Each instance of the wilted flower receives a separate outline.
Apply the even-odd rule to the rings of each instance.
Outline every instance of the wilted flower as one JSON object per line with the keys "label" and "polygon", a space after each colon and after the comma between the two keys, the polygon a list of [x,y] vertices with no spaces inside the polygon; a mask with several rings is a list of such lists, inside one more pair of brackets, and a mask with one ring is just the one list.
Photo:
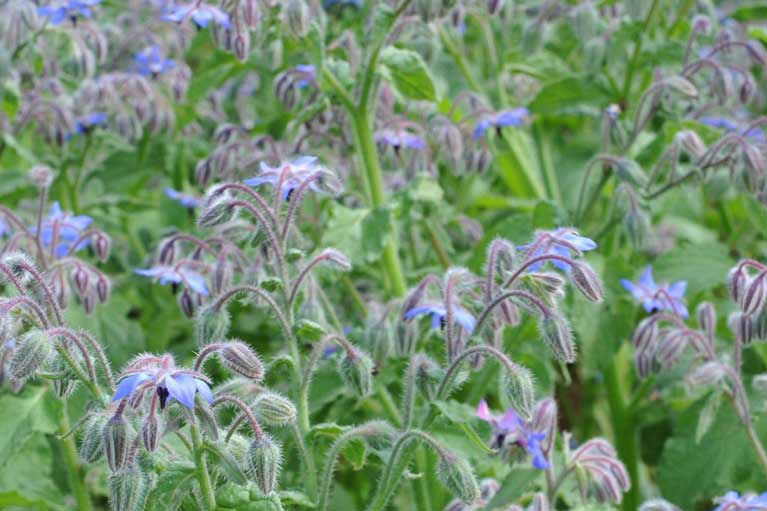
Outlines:
{"label": "wilted flower", "polygon": [[196,208],[201,203],[200,199],[196,197],[176,190],[168,187],[165,187],[165,195],[169,198],[180,203],[183,206],[189,208]]}
{"label": "wilted flower", "polygon": [[158,278],[162,285],[170,284],[184,284],[197,293],[204,296],[210,295],[208,290],[204,277],[199,273],[179,265],[173,266],[160,265],[149,269],[135,269],[134,273],[140,275],[154,278]]}
{"label": "wilted flower", "polygon": [[70,0],[61,4],[57,5],[39,7],[37,11],[39,15],[49,17],[52,25],[58,25],[66,19],[70,19],[74,24],[79,16],[89,18],[92,16],[91,6],[99,4],[102,0]]}
{"label": "wilted flower", "polygon": [[146,76],[151,76],[155,77],[172,69],[175,67],[175,61],[171,59],[166,59],[159,45],[154,45],[146,48],[135,56],[136,71],[140,74]]}
{"label": "wilted flower", "polygon": [[[283,200],[289,200],[293,192],[306,180],[319,173],[320,177],[312,180],[307,187],[316,192],[326,191],[322,185],[331,184],[330,189],[333,191],[335,179],[329,171],[320,166],[317,162],[317,157],[309,156],[302,156],[273,168],[262,161],[260,165],[261,173],[253,178],[246,179],[244,183],[255,188],[267,183],[275,187],[279,187]],[[334,184],[328,183],[329,180]]]}
{"label": "wilted flower", "polygon": [[[444,326],[446,320],[447,312],[443,305],[434,303],[415,307],[405,312],[403,319],[409,320],[420,315],[431,315],[432,319],[431,322],[432,328],[440,328]],[[471,334],[476,326],[476,319],[470,312],[460,305],[455,304],[453,307],[453,312],[456,322],[462,326],[466,333]]]}
{"label": "wilted flower", "polygon": [[523,107],[519,107],[514,109],[501,111],[484,116],[477,124],[473,133],[473,138],[476,140],[485,136],[488,129],[494,127],[500,134],[500,129],[504,127],[518,127],[523,125],[529,116],[529,112],[527,108]]}
{"label": "wilted flower", "polygon": [[175,399],[186,407],[193,409],[197,392],[209,403],[213,403],[213,395],[206,377],[194,371],[176,368],[173,359],[168,355],[160,357],[150,355],[148,356],[141,356],[134,361],[125,372],[112,399],[114,401],[133,396],[135,393],[154,388],[159,398],[161,409],[165,407],[168,399]]}
{"label": "wilted flower", "polygon": [[[55,243],[55,257],[62,257],[68,254],[72,248],[73,243],[78,242],[76,247],[74,247],[74,251],[78,251],[89,246],[89,240],[85,239],[78,241],[85,230],[89,227],[93,220],[91,217],[82,215],[75,216],[68,212],[62,212],[60,205],[57,201],[52,203],[48,217],[43,221],[40,236],[42,244],[47,247]],[[36,232],[36,228],[32,227],[32,232]]]}
{"label": "wilted flower", "polygon": [[493,428],[493,445],[499,449],[508,441],[513,444],[518,444],[528,452],[533,458],[533,467],[540,469],[546,469],[549,465],[541,449],[541,444],[547,433],[530,431],[517,413],[513,408],[509,408],[502,417],[496,417],[490,411],[486,403],[483,399],[479,404],[477,410],[477,417],[490,424]]}
{"label": "wilted flower", "polygon": [[683,300],[687,286],[687,281],[679,281],[671,284],[665,283],[657,285],[654,280],[651,266],[647,266],[645,270],[637,283],[632,282],[626,279],[621,279],[622,286],[631,293],[635,300],[642,303],[646,311],[650,313],[666,310],[673,312],[684,318],[688,317],[688,310]]}
{"label": "wilted flower", "polygon": [[[544,231],[536,233],[534,241],[529,244],[518,246],[518,250],[529,251],[533,251],[527,255],[532,258],[551,254],[568,258],[572,258],[571,251],[574,251],[580,255],[580,253],[593,250],[597,248],[597,244],[592,240],[582,236],[573,228],[562,227],[552,231]],[[570,271],[570,265],[563,261],[556,259],[550,261],[557,267],[564,271]],[[529,266],[527,271],[534,272],[539,270],[546,261],[539,261]]]}
{"label": "wilted flower", "polygon": [[206,28],[211,21],[226,29],[231,27],[229,16],[222,10],[217,7],[199,2],[193,4],[181,5],[172,7],[169,12],[162,17],[162,20],[180,23],[184,21],[190,17],[199,28]]}

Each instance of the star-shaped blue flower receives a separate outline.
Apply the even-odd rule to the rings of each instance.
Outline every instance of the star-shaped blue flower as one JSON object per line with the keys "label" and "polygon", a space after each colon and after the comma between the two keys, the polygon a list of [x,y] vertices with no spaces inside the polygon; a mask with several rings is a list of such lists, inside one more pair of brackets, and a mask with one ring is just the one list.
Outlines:
{"label": "star-shaped blue flower", "polygon": [[[57,201],[52,203],[48,217],[43,220],[40,237],[43,246],[48,247],[55,243],[56,245],[54,254],[57,258],[64,257],[69,253],[73,243],[78,242],[73,251],[78,251],[86,248],[89,244],[89,240],[85,239],[77,242],[81,235],[91,224],[93,220],[91,217],[82,215],[76,216],[71,213],[62,211],[60,205]],[[33,227],[31,232],[36,233],[36,227]]]}
{"label": "star-shaped blue flower", "polygon": [[208,383],[200,377],[188,371],[178,370],[167,370],[160,368],[150,368],[150,369],[133,373],[123,378],[120,383],[111,401],[115,401],[132,396],[137,389],[144,385],[148,387],[154,387],[160,399],[160,405],[161,409],[165,407],[166,403],[175,399],[180,403],[188,408],[193,409],[197,392],[210,403],[215,399]]}
{"label": "star-shaped blue flower", "polygon": [[149,76],[156,77],[174,68],[175,66],[175,61],[171,59],[166,59],[159,45],[154,45],[146,48],[135,56],[136,71],[143,76]]}
{"label": "star-shaped blue flower", "polygon": [[541,443],[546,437],[546,433],[530,431],[513,408],[509,408],[503,416],[499,418],[491,413],[486,403],[483,399],[479,404],[477,410],[477,416],[482,420],[489,423],[493,428],[493,444],[499,448],[508,440],[521,446],[533,457],[533,467],[542,470],[548,468],[549,464],[541,448]]}
{"label": "star-shaped blue flower", "polygon": [[476,140],[485,136],[488,129],[492,127],[499,131],[504,127],[522,127],[529,117],[529,112],[527,108],[523,107],[519,107],[509,110],[505,110],[485,116],[477,123],[473,133],[473,138]]}
{"label": "star-shaped blue flower", "polygon": [[79,17],[91,18],[92,14],[91,6],[99,4],[102,0],[68,0],[70,1],[55,5],[38,7],[37,11],[38,15],[50,18],[50,23],[55,26],[70,18],[74,24]]}
{"label": "star-shaped blue flower", "polygon": [[208,296],[209,292],[206,283],[205,278],[199,273],[187,268],[176,266],[169,266],[162,265],[147,269],[135,269],[134,273],[144,276],[159,279],[160,285],[175,284],[184,284],[193,291],[204,296]]}
{"label": "star-shaped blue flower", "polygon": [[625,289],[631,293],[634,299],[642,304],[648,313],[652,313],[665,310],[678,314],[681,318],[687,318],[689,314],[684,301],[687,285],[687,281],[678,281],[671,284],[666,283],[659,285],[654,281],[652,267],[648,265],[640,277],[639,281],[635,283],[626,279],[621,279],[620,283]]}
{"label": "star-shaped blue flower", "polygon": [[180,23],[189,18],[200,28],[206,28],[212,22],[226,29],[230,29],[231,25],[229,15],[225,12],[217,7],[207,4],[198,4],[189,4],[172,7],[162,18],[162,20]]}
{"label": "star-shaped blue flower", "polygon": [[200,199],[196,197],[176,190],[172,188],[166,187],[165,190],[165,195],[169,198],[179,203],[183,206],[189,208],[196,208],[200,203]]}
{"label": "star-shaped blue flower", "polygon": [[[421,315],[431,315],[431,326],[436,329],[441,328],[446,320],[447,312],[444,306],[437,303],[433,303],[415,307],[407,311],[403,316],[406,321]],[[476,318],[467,310],[459,305],[453,305],[453,314],[456,322],[464,329],[467,334],[472,334],[476,325]]]}
{"label": "star-shaped blue flower", "polygon": [[[534,253],[527,255],[532,258],[551,254],[569,258],[572,258],[572,250],[580,253],[590,251],[596,249],[598,245],[592,239],[582,236],[574,229],[566,227],[562,227],[552,231],[546,231],[538,232],[534,241],[529,244],[518,246],[517,250],[528,251],[534,247]],[[568,272],[570,271],[570,265],[563,261],[556,259],[551,260],[553,265],[562,270]],[[546,261],[539,261],[527,267],[529,272],[536,272],[544,265]]]}

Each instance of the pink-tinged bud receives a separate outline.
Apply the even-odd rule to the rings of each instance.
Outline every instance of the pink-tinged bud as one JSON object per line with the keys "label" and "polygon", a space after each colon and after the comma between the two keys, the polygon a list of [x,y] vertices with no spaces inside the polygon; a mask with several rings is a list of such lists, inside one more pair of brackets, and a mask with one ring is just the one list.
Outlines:
{"label": "pink-tinged bud", "polygon": [[87,270],[81,266],[76,266],[72,274],[72,278],[75,285],[75,287],[80,295],[84,295],[88,288],[89,280],[89,276]]}
{"label": "pink-tinged bud", "polygon": [[753,336],[754,340],[767,341],[767,310],[765,310],[760,314],[755,317],[752,317]]}
{"label": "pink-tinged bud", "polygon": [[727,280],[729,295],[734,302],[739,303],[741,298],[745,293],[745,289],[747,281],[747,276],[744,268],[740,264],[729,271]]}
{"label": "pink-tinged bud", "polygon": [[170,265],[174,263],[176,250],[175,247],[175,242],[172,240],[168,240],[163,242],[159,250],[159,255],[158,260],[159,264],[164,265]]}
{"label": "pink-tinged bud", "polygon": [[688,375],[686,379],[687,383],[692,387],[705,386],[716,384],[725,378],[728,372],[728,368],[718,361],[710,361],[699,366]]}
{"label": "pink-tinged bud", "polygon": [[679,357],[684,350],[688,345],[690,339],[686,329],[671,329],[663,336],[658,345],[655,355],[656,360],[665,368],[670,367]]}
{"label": "pink-tinged bud", "polygon": [[352,264],[348,257],[339,251],[331,248],[323,250],[322,254],[317,257],[322,257],[333,263],[342,271],[350,271],[352,268]]}
{"label": "pink-tinged bud", "polygon": [[693,28],[696,32],[700,32],[705,34],[709,32],[711,27],[711,22],[708,16],[702,15],[696,15],[693,19],[692,24]]}
{"label": "pink-tinged bud", "polygon": [[755,88],[754,82],[750,75],[746,74],[739,90],[739,98],[742,103],[748,103],[752,99]]}
{"label": "pink-tinged bud", "polygon": [[493,15],[497,14],[503,7],[505,3],[505,0],[487,0],[487,8],[488,14]]}
{"label": "pink-tinged bud", "polygon": [[244,31],[238,32],[234,39],[234,53],[240,62],[244,62],[247,60],[250,47],[250,35],[249,31],[245,30]]}
{"label": "pink-tinged bud", "polygon": [[438,479],[446,486],[453,496],[467,504],[471,504],[478,500],[480,494],[480,490],[472,469],[467,460],[450,452],[446,451],[441,453],[437,473]]}
{"label": "pink-tinged bud", "polygon": [[540,333],[545,343],[552,351],[557,359],[566,363],[573,363],[576,359],[576,347],[568,321],[564,316],[554,313],[547,317],[541,316],[539,320],[539,327]]}
{"label": "pink-tinged bud", "polygon": [[658,339],[659,334],[659,330],[657,318],[650,316],[640,321],[632,336],[632,343],[635,348],[639,350],[643,350],[655,345]]}
{"label": "pink-tinged bud", "polygon": [[751,317],[744,314],[735,312],[728,317],[728,325],[730,329],[735,335],[737,341],[744,345],[748,345],[752,342],[754,335],[753,321],[752,321]]}
{"label": "pink-tinged bud", "polygon": [[691,130],[682,130],[675,135],[675,139],[678,140],[685,152],[694,158],[699,158],[705,154],[706,150],[705,144],[698,134]]}
{"label": "pink-tinged bud", "polygon": [[564,297],[565,293],[564,288],[566,282],[560,274],[552,272],[543,272],[541,273],[533,273],[529,275],[531,277],[541,286],[543,291],[553,297],[555,300],[559,298]]}
{"label": "pink-tinged bud", "polygon": [[247,345],[240,341],[229,341],[224,344],[222,348],[218,351],[218,355],[223,365],[234,373],[250,379],[259,382],[263,379],[265,373],[263,363],[257,354]]}
{"label": "pink-tinged bud", "polygon": [[761,271],[757,276],[750,279],[745,287],[745,291],[742,296],[739,304],[744,314],[749,316],[760,313],[763,309],[767,295],[767,273]]}
{"label": "pink-tinged bud", "polygon": [[285,20],[286,24],[296,38],[302,38],[306,36],[311,22],[309,8],[305,0],[288,0],[284,6]]}
{"label": "pink-tinged bud", "polygon": [[715,334],[717,319],[715,310],[712,304],[708,302],[703,302],[697,307],[696,312],[697,320],[699,325],[712,339]]}
{"label": "pink-tinged bud", "polygon": [[90,315],[94,311],[96,301],[94,297],[90,292],[82,297],[82,302],[83,308],[86,314]]}
{"label": "pink-tinged bud", "polygon": [[642,378],[646,378],[653,372],[654,350],[650,349],[643,350],[637,350],[635,353],[635,363],[638,375]]}
{"label": "pink-tinged bud", "polygon": [[146,417],[142,425],[141,432],[142,443],[148,451],[153,452],[158,448],[161,434],[160,431],[160,426],[156,415],[150,412]]}
{"label": "pink-tinged bud", "polygon": [[124,418],[121,413],[117,413],[108,421],[103,431],[103,442],[105,455],[109,466],[112,472],[120,472],[128,466],[130,455],[130,450],[133,436],[131,427]]}
{"label": "pink-tinged bud", "polygon": [[483,501],[488,502],[495,496],[500,489],[500,484],[494,479],[490,478],[486,478],[480,481],[480,497]]}
{"label": "pink-tinged bud", "polygon": [[96,289],[98,298],[101,303],[106,303],[109,298],[111,290],[111,284],[108,278],[103,275],[99,275],[96,284]]}
{"label": "pink-tinged bud", "polygon": [[557,433],[558,425],[558,411],[556,403],[553,399],[548,398],[541,401],[537,404],[533,418],[533,422],[532,431],[545,432],[546,436],[541,443],[542,450],[547,456],[551,453]]}
{"label": "pink-tinged bud", "polygon": [[108,260],[111,250],[111,238],[103,233],[99,232],[95,238],[94,246],[95,252],[97,256],[101,262],[105,262]]}
{"label": "pink-tinged bud", "polygon": [[56,173],[49,167],[44,165],[36,165],[30,169],[29,174],[30,179],[35,186],[41,189],[45,189],[49,188],[53,181]]}
{"label": "pink-tinged bud", "polygon": [[580,261],[571,266],[571,279],[578,289],[589,299],[595,302],[601,302],[604,296],[603,287],[598,276],[591,266],[584,262]]}
{"label": "pink-tinged bud", "polygon": [[178,299],[179,306],[186,317],[190,318],[194,317],[195,311],[196,309],[194,299],[188,289],[184,289],[178,296],[177,301]]}
{"label": "pink-tinged bud", "polygon": [[232,265],[227,258],[225,253],[222,253],[217,259],[213,269],[212,281],[215,293],[219,294],[228,289],[232,285],[233,279],[233,270]]}

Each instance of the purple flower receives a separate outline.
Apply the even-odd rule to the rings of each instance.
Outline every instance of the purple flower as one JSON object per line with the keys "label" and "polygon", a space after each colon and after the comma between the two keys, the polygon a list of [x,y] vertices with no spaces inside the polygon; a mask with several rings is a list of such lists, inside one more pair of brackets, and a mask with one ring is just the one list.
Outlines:
{"label": "purple flower", "polygon": [[[41,242],[45,247],[49,247],[53,244],[56,244],[55,252],[55,256],[59,258],[67,255],[70,251],[72,244],[76,242],[93,221],[92,217],[86,216],[75,216],[68,212],[63,212],[59,203],[56,201],[52,203],[48,217],[43,221],[40,236]],[[74,250],[77,251],[81,250],[89,245],[89,240],[85,239],[78,242]],[[36,234],[36,227],[32,227],[31,231]]]}
{"label": "purple flower", "polygon": [[642,303],[645,309],[649,313],[654,313],[663,310],[667,310],[679,315],[681,318],[687,318],[689,314],[686,306],[684,302],[684,297],[687,286],[687,281],[679,281],[671,284],[665,283],[658,285],[655,283],[652,272],[652,267],[648,265],[637,283],[622,278],[620,282],[624,288],[630,292],[635,300]]}
{"label": "purple flower", "polygon": [[166,187],[165,190],[165,195],[169,198],[180,203],[183,206],[189,208],[196,208],[200,203],[200,199],[194,196],[180,192],[172,188]]}
{"label": "purple flower", "polygon": [[[440,328],[444,326],[446,320],[447,312],[444,306],[440,304],[435,303],[415,307],[407,311],[404,315],[404,319],[408,320],[421,315],[431,315],[431,324],[432,328]],[[457,304],[453,306],[453,312],[455,320],[465,330],[467,334],[471,334],[476,326],[476,319],[470,312],[461,306]]]}
{"label": "purple flower", "polygon": [[549,465],[541,449],[541,443],[545,438],[546,434],[542,432],[531,432],[513,408],[509,408],[503,416],[499,418],[493,415],[484,399],[479,404],[477,410],[477,417],[493,426],[493,446],[500,448],[508,441],[513,444],[517,444],[527,451],[533,458],[533,466],[538,469],[546,469]]}
{"label": "purple flower", "polygon": [[714,500],[719,504],[714,511],[762,511],[767,510],[767,492],[760,495],[752,494],[745,494],[741,496],[736,492],[730,491],[723,496]]}
{"label": "purple flower", "polygon": [[134,273],[140,275],[159,279],[160,285],[173,284],[184,284],[193,291],[204,296],[210,295],[204,278],[201,274],[190,269],[179,266],[169,266],[161,265],[148,269],[135,269]]}
{"label": "purple flower", "polygon": [[[276,188],[281,183],[281,190],[279,191],[282,195],[283,200],[289,200],[292,194],[304,181],[317,172],[321,172],[329,177],[332,175],[317,164],[317,158],[312,156],[303,156],[275,167],[271,167],[262,161],[260,165],[261,173],[253,178],[246,179],[244,183],[253,187],[258,187],[265,184],[269,184]],[[309,189],[318,192],[323,191],[321,184],[323,180],[314,179],[308,186]]]}
{"label": "purple flower", "polygon": [[378,144],[392,146],[396,152],[402,148],[406,148],[418,150],[424,150],[427,146],[426,142],[419,136],[405,129],[389,129],[387,128],[375,134],[375,140]]}
{"label": "purple flower", "polygon": [[189,4],[172,7],[169,12],[162,16],[163,20],[179,23],[183,22],[190,17],[199,28],[206,28],[211,21],[226,29],[230,29],[231,25],[228,14],[222,10],[212,5],[194,3],[196,4]]}
{"label": "purple flower", "polygon": [[[154,388],[159,398],[160,408],[163,409],[168,401],[174,399],[188,408],[193,409],[197,392],[210,404],[214,398],[207,379],[202,375],[192,371],[175,368],[172,363],[160,363],[146,367],[140,370],[127,371],[119,383],[112,400],[115,401],[133,396],[136,392]],[[173,360],[164,356],[160,361]]]}
{"label": "purple flower", "polygon": [[485,136],[488,129],[494,127],[500,135],[501,127],[520,127],[525,123],[529,116],[529,112],[527,108],[523,107],[519,107],[511,110],[504,110],[493,114],[487,115],[478,122],[473,133],[473,138],[476,140]]}
{"label": "purple flower", "polygon": [[92,16],[91,6],[99,4],[102,0],[70,0],[57,5],[38,7],[37,12],[39,16],[49,17],[52,25],[58,25],[66,19],[70,19],[74,24],[79,16],[87,18]]}
{"label": "purple flower", "polygon": [[154,45],[146,48],[135,56],[136,71],[142,75],[155,77],[175,67],[175,61],[165,58],[159,45]]}
{"label": "purple flower", "polygon": [[[552,231],[544,231],[536,233],[534,241],[529,244],[518,246],[517,249],[530,252],[527,257],[532,258],[547,255],[556,255],[572,259],[571,251],[575,251],[579,256],[584,252],[596,249],[598,245],[594,241],[579,234],[574,228],[562,227]],[[570,270],[570,265],[558,259],[552,259],[551,262],[558,268],[566,272]],[[539,261],[529,266],[528,271],[535,272],[539,270],[546,261]]]}

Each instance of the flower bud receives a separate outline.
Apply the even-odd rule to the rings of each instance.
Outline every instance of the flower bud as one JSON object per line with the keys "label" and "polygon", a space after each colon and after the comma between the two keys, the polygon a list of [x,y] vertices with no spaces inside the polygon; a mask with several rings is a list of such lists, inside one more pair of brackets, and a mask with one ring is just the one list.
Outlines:
{"label": "flower bud", "polygon": [[642,168],[636,161],[628,158],[620,158],[614,168],[617,177],[626,182],[639,187],[643,187],[646,183],[647,177]]}
{"label": "flower bud", "polygon": [[542,316],[539,321],[539,327],[542,338],[552,351],[557,359],[566,363],[573,363],[576,359],[576,346],[573,339],[569,323],[566,318],[556,313],[546,316]]}
{"label": "flower bud", "polygon": [[703,141],[697,133],[691,130],[682,130],[676,134],[675,139],[678,141],[685,152],[694,158],[700,158],[706,151],[706,147]]}
{"label": "flower bud", "polygon": [[410,357],[415,351],[418,339],[419,331],[418,323],[412,321],[406,322],[401,321],[397,323],[394,340],[395,340],[395,355],[399,357]]}
{"label": "flower bud", "polygon": [[573,22],[572,27],[576,36],[580,42],[590,41],[597,33],[597,26],[599,19],[599,15],[593,4],[589,0],[576,6],[572,11],[573,17]]}
{"label": "flower bud", "polygon": [[102,303],[106,303],[109,298],[111,290],[111,284],[108,278],[102,275],[99,275],[96,284],[96,290],[98,299]]}
{"label": "flower bud", "polygon": [[749,280],[745,287],[745,291],[742,296],[739,304],[744,314],[749,316],[757,314],[763,310],[767,293],[767,273],[761,273]]}
{"label": "flower bud", "polygon": [[[63,377],[53,380],[53,384],[54,392],[59,399],[65,400],[74,392],[79,382],[77,377],[66,362],[59,356],[54,356],[51,361],[49,369],[53,372],[63,373]],[[83,360],[82,353],[77,349],[72,349],[68,354],[80,365]]]}
{"label": "flower bud", "polygon": [[645,502],[640,506],[638,511],[681,511],[677,507],[666,501],[662,499],[652,499]]}
{"label": "flower bud", "polygon": [[264,376],[264,366],[258,355],[247,345],[243,342],[235,340],[224,343],[223,347],[218,352],[219,358],[223,365],[232,372],[258,382],[262,380]]}
{"label": "flower bud", "polygon": [[487,10],[488,14],[492,15],[496,15],[504,6],[506,0],[487,0],[486,2]]}
{"label": "flower bud", "polygon": [[132,439],[132,429],[122,415],[122,413],[117,413],[109,420],[103,430],[103,440],[104,450],[109,467],[114,472],[122,471],[128,464]]}
{"label": "flower bud", "polygon": [[727,284],[729,293],[731,298],[734,302],[739,303],[742,296],[744,295],[747,282],[747,276],[743,267],[739,265],[731,269],[728,274]]}
{"label": "flower bud", "polygon": [[585,42],[583,59],[584,61],[584,69],[589,72],[596,73],[600,72],[604,64],[606,53],[606,40],[602,37],[596,37]]}
{"label": "flower bud", "polygon": [[657,318],[651,316],[641,320],[634,332],[632,338],[632,345],[638,350],[643,350],[655,345],[658,339],[659,334],[659,330]]}
{"label": "flower bud", "polygon": [[392,329],[388,321],[385,320],[369,327],[367,334],[371,352],[373,359],[377,365],[383,365],[390,355],[393,349],[394,342]]}
{"label": "flower bud", "polygon": [[94,245],[95,251],[97,256],[101,262],[105,262],[108,260],[111,249],[111,238],[105,234],[99,232],[95,239]]}
{"label": "flower bud", "polygon": [[373,362],[367,354],[359,350],[355,350],[353,354],[347,354],[342,360],[339,366],[340,373],[345,383],[353,389],[359,397],[363,397],[372,393],[373,387]]}
{"label": "flower bud", "polygon": [[712,385],[722,380],[727,374],[728,368],[718,361],[709,361],[697,367],[687,376],[686,380],[689,385],[693,387],[708,385]]}
{"label": "flower bud", "polygon": [[156,414],[150,413],[146,417],[142,425],[141,432],[142,443],[148,451],[153,452],[158,448],[161,435],[159,423]]}
{"label": "flower bud", "polygon": [[216,197],[211,200],[205,200],[204,205],[200,212],[197,220],[200,227],[214,227],[230,221],[234,216],[235,212],[235,208],[229,204],[229,197],[225,195],[224,196]]}
{"label": "flower bud", "polygon": [[575,262],[571,267],[571,279],[579,290],[589,299],[595,302],[602,302],[604,293],[602,285],[598,276],[591,266],[584,262]]}
{"label": "flower bud", "polygon": [[558,411],[556,403],[552,398],[546,398],[538,403],[535,409],[533,420],[532,431],[544,432],[546,436],[541,442],[541,446],[544,453],[548,456],[551,452],[553,448],[558,426]]}
{"label": "flower bud", "polygon": [[473,503],[480,498],[480,489],[469,463],[463,458],[459,457],[454,454],[449,452],[445,452],[440,457],[437,474],[438,478],[448,489],[452,495],[467,504]]}
{"label": "flower bud", "polygon": [[515,365],[514,370],[506,372],[504,378],[504,385],[507,396],[512,406],[524,420],[530,420],[533,415],[533,409],[535,402],[535,394],[533,377],[531,372],[523,366]]}
{"label": "flower bud", "polygon": [[306,36],[308,32],[310,24],[310,17],[309,8],[305,0],[288,0],[284,6],[285,20],[287,25],[293,34],[298,38],[302,38]]}
{"label": "flower bud", "polygon": [[539,273],[538,272],[530,274],[530,275],[541,288],[544,293],[552,296],[555,300],[564,296],[565,295],[564,288],[566,281],[560,274],[553,272],[543,272]]}
{"label": "flower bud", "polygon": [[195,301],[192,295],[186,287],[182,292],[178,294],[177,300],[180,308],[184,315],[188,318],[194,317],[195,311]]}
{"label": "flower bud", "polygon": [[305,318],[296,322],[295,329],[296,336],[300,339],[315,342],[319,340],[327,334],[326,329],[319,323]]}
{"label": "flower bud", "polygon": [[413,357],[412,363],[417,364],[415,384],[419,391],[426,400],[432,400],[436,398],[436,394],[438,387],[444,376],[445,372],[435,361],[426,355],[419,353]]}
{"label": "flower bud", "polygon": [[53,181],[55,176],[55,172],[47,166],[43,165],[36,165],[30,169],[29,174],[30,179],[34,185],[41,189],[45,189],[49,188]]}
{"label": "flower bud", "polygon": [[698,98],[698,90],[692,82],[681,76],[676,75],[669,77],[666,81],[666,83],[669,87],[685,96],[692,98]]}
{"label": "flower bud", "polygon": [[104,452],[103,446],[104,430],[109,419],[108,415],[104,413],[96,413],[91,415],[84,425],[79,454],[82,460],[87,463],[93,463],[99,460],[102,456]]}
{"label": "flower bud", "polygon": [[529,511],[550,511],[550,506],[549,501],[546,495],[539,492],[534,495],[532,503],[529,507]]}
{"label": "flower bud", "polygon": [[83,295],[88,291],[89,277],[88,272],[81,266],[77,266],[72,273],[72,277],[75,287],[80,294]]}
{"label": "flower bud", "polygon": [[634,247],[642,250],[645,246],[649,235],[651,231],[651,222],[648,214],[643,210],[637,207],[630,207],[624,218],[624,226]]}
{"label": "flower bud", "polygon": [[48,361],[52,353],[52,345],[50,339],[43,330],[34,329],[29,331],[21,338],[11,359],[9,370],[11,377],[16,380],[22,380],[33,377],[38,370]]}
{"label": "flower bud", "polygon": [[[25,285],[30,282],[32,275],[27,271],[26,267],[35,267],[34,262],[25,254],[21,252],[11,252],[4,255],[0,261],[0,263],[8,267],[13,276],[21,285]],[[0,272],[0,283],[6,283],[6,276],[4,272]]]}
{"label": "flower bud", "polygon": [[767,373],[762,373],[754,376],[752,381],[753,388],[762,393],[767,393]]}
{"label": "flower bud", "polygon": [[293,403],[285,397],[272,392],[265,392],[257,397],[252,406],[258,417],[266,423],[272,426],[283,426],[295,422],[297,415],[297,411]]}
{"label": "flower bud", "polygon": [[268,435],[264,435],[252,441],[248,449],[247,456],[247,474],[250,479],[255,482],[261,491],[266,495],[270,495],[277,485],[282,461],[282,457],[281,446]]}
{"label": "flower bud", "polygon": [[352,268],[352,264],[346,255],[339,251],[331,248],[326,248],[317,258],[323,258],[330,262],[335,264],[341,271],[350,271]]}
{"label": "flower bud", "polygon": [[767,341],[767,309],[762,311],[759,315],[751,318],[752,325],[753,331],[753,336],[754,340]]}
{"label": "flower bud", "polygon": [[226,256],[226,254],[222,252],[213,268],[213,276],[212,280],[215,294],[219,294],[227,290],[232,285],[233,279],[233,267]]}
{"label": "flower bud", "polygon": [[479,485],[480,489],[480,497],[483,501],[488,502],[497,494],[501,487],[497,480],[490,478],[486,478],[481,480]]}
{"label": "flower bud", "polygon": [[225,336],[230,326],[230,319],[228,311],[223,308],[218,310],[211,306],[206,306],[198,309],[195,319],[195,327],[196,339],[199,346],[204,346],[210,343],[222,340]]}
{"label": "flower bud", "polygon": [[133,467],[126,470],[118,472],[114,472],[109,475],[109,506],[112,511],[139,511],[144,509],[146,499],[148,491],[148,485],[147,476],[136,467]]}
{"label": "flower bud", "polygon": [[754,333],[753,323],[750,317],[744,314],[735,312],[728,317],[728,325],[730,330],[734,332],[737,341],[744,345],[748,345],[752,342]]}

